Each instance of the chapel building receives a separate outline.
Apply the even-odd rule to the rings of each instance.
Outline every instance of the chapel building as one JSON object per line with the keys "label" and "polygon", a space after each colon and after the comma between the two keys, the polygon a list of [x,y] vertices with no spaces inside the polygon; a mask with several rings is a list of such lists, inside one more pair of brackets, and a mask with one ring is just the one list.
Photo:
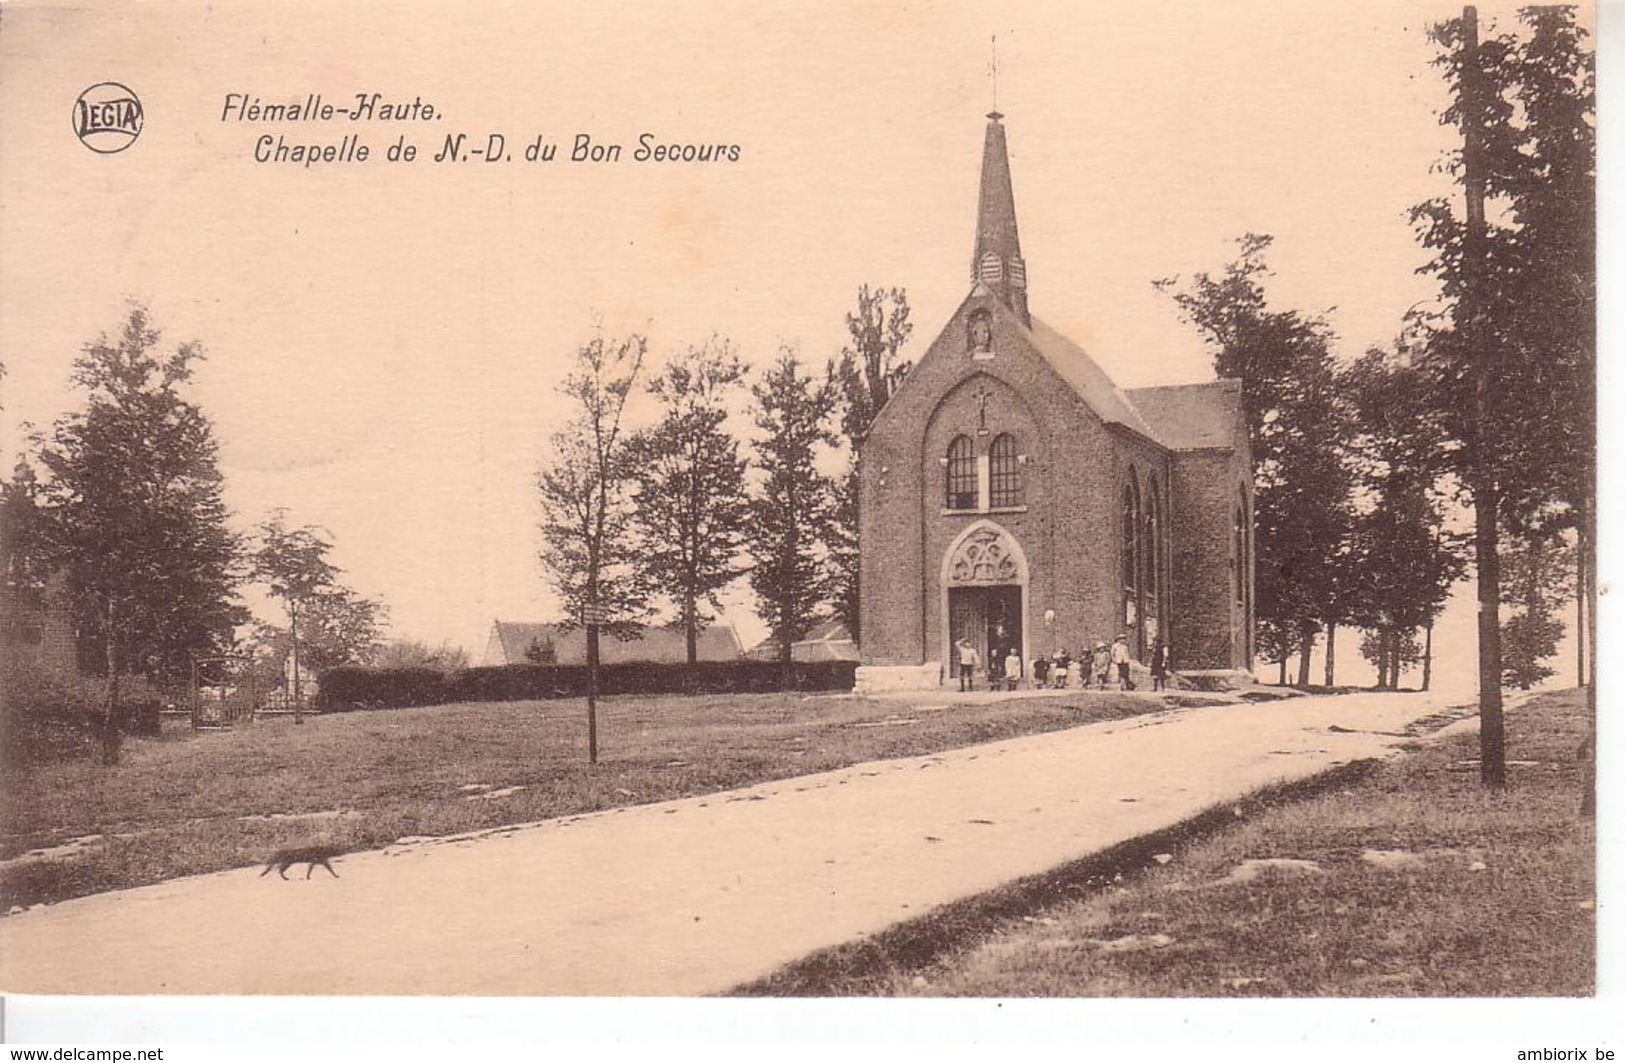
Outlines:
{"label": "chapel building", "polygon": [[1253,654],[1253,521],[1252,466],[1238,380],[1120,390],[1084,350],[1030,314],[1028,269],[1021,253],[1002,115],[988,115],[969,294],[880,412],[862,448],[860,468],[861,621],[859,690],[936,685],[952,677],[955,643],[967,638],[984,663],[1018,651],[1027,677],[1035,655],[1082,654],[1122,633],[1136,662],[1148,662],[1155,642],[1164,640],[1178,672],[1250,673]]}

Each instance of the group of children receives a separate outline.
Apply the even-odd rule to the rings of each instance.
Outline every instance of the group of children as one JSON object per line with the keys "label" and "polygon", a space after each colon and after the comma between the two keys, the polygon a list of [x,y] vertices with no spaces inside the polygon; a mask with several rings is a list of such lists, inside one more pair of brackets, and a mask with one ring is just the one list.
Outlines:
{"label": "group of children", "polygon": [[[1068,687],[1076,666],[1079,689],[1106,690],[1114,675],[1119,689],[1129,691],[1136,689],[1131,674],[1127,636],[1119,634],[1110,647],[1104,642],[1097,642],[1092,651],[1074,658],[1065,647],[1050,657],[1040,656],[1031,663],[1034,689],[1064,689]],[[1019,650],[991,651],[987,671],[990,689],[1015,690],[1023,677],[1023,664]],[[974,689],[974,672],[980,663],[978,651],[964,638],[957,645],[960,690]],[[1168,649],[1160,639],[1152,646],[1151,671],[1154,690],[1164,690],[1170,670]]]}

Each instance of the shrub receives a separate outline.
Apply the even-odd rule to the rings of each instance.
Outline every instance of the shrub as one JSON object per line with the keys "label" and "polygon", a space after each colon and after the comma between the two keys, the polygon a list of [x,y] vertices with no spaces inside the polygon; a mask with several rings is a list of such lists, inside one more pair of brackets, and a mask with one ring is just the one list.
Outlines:
{"label": "shrub", "polygon": [[315,705],[323,711],[348,711],[356,709],[398,708],[440,703],[448,700],[446,692],[447,677],[437,670],[426,668],[384,668],[340,667],[321,673]]}
{"label": "shrub", "polygon": [[[102,724],[107,692],[106,679],[67,676],[45,668],[22,653],[7,652],[0,680],[0,756],[7,765],[20,766],[68,760],[91,754]],[[162,695],[148,682],[138,677],[121,678],[119,728],[127,734],[158,734]]]}
{"label": "shrub", "polygon": [[[469,668],[448,677],[427,669],[338,668],[321,675],[318,706],[328,712],[362,708],[394,708],[452,702],[524,700],[585,697],[590,681],[586,665],[515,664]],[[635,662],[601,666],[600,691],[601,695],[675,693],[762,693],[782,690],[782,666],[776,662],[737,660],[690,665]],[[806,662],[794,665],[794,690],[850,690],[854,682],[854,662]]]}

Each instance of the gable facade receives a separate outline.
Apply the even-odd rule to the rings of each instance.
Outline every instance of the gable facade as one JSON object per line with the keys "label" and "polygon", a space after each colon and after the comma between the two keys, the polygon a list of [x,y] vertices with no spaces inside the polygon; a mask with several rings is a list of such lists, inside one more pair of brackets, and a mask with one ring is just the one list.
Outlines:
{"label": "gable facade", "polygon": [[1133,658],[1145,661],[1158,638],[1169,642],[1176,668],[1248,669],[1251,658],[1251,465],[1235,382],[1147,390],[1145,407],[1115,385],[1084,351],[1030,315],[1000,117],[990,115],[970,293],[881,411],[863,445],[860,467],[861,685],[872,688],[938,682],[947,676],[956,640],[967,636],[983,660],[1014,651],[1025,662],[1066,649],[1074,656],[1125,633]]}

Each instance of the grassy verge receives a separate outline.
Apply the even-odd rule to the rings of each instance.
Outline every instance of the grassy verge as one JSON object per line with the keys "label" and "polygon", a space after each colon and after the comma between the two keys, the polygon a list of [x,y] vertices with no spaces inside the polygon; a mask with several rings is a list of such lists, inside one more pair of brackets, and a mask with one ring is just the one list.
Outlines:
{"label": "grassy verge", "polygon": [[1586,726],[1584,700],[1576,691],[1539,698],[1509,718],[1510,786],[1490,794],[1477,783],[1476,735],[1459,735],[1419,747],[1398,761],[1352,765],[1316,780],[1258,795],[1239,807],[1218,809],[1169,831],[951,906],[874,937],[809,957],[740,992],[781,995],[1048,996],[1503,996],[1586,995],[1595,992],[1594,825],[1578,815],[1583,777],[1575,755]]}
{"label": "grassy verge", "polygon": [[[618,697],[600,702],[600,764],[587,766],[584,702],[561,701],[473,704],[313,717],[300,727],[283,717],[234,731],[197,734],[178,726],[157,739],[128,741],[123,764],[110,770],[82,761],[11,773],[0,791],[0,910],[256,863],[278,848],[319,842],[347,850],[380,848],[406,836],[442,835],[712,792],[879,759],[911,756],[1158,710],[1165,704],[1150,697],[1100,693],[959,703],[946,693],[910,701],[821,694]],[[89,836],[75,851],[48,858],[18,856]]]}

